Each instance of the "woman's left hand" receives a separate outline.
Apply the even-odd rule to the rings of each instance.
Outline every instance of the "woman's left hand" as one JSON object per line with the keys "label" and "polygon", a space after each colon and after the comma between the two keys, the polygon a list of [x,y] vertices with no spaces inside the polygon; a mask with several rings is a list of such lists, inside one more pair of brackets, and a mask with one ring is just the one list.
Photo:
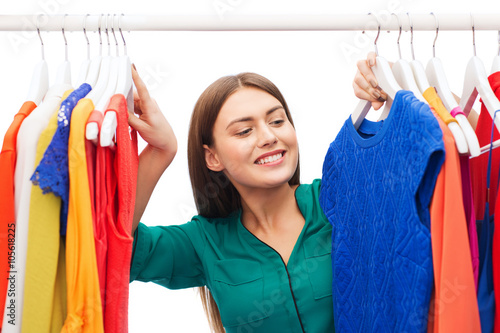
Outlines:
{"label": "woman's left hand", "polygon": [[382,106],[387,98],[387,94],[380,88],[373,72],[371,68],[376,64],[376,55],[374,52],[370,52],[365,59],[358,61],[357,64],[358,69],[353,81],[353,87],[355,94],[358,98],[372,102],[373,109],[378,110]]}

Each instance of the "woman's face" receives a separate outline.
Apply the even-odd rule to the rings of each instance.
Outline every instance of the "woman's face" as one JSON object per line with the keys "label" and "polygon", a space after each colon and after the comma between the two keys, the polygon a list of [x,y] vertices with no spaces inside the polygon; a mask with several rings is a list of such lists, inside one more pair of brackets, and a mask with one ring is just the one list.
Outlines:
{"label": "woman's face", "polygon": [[204,146],[207,165],[212,171],[223,171],[237,189],[248,188],[271,188],[288,182],[295,172],[298,162],[298,146],[295,130],[286,115],[284,108],[276,98],[264,91],[253,87],[246,87],[240,89],[231,95],[223,105],[215,122],[213,132],[214,143],[212,147]]}

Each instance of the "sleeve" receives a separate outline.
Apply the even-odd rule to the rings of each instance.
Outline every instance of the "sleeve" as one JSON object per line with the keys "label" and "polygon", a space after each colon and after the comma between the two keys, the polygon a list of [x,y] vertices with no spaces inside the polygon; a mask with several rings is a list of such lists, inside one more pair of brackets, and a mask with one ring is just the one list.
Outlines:
{"label": "sleeve", "polygon": [[206,285],[204,270],[201,260],[206,243],[203,239],[199,225],[195,220],[182,225],[161,226],[149,227],[140,223],[134,235],[133,249],[130,276],[130,282],[135,280],[145,282],[153,282],[171,289],[179,289]]}

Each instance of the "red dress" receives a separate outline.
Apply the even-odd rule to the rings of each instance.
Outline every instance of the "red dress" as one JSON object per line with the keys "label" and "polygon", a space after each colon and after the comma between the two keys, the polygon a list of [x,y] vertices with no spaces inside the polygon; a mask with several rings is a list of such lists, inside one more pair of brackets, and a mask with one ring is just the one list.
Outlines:
{"label": "red dress", "polygon": [[137,134],[135,130],[129,130],[127,105],[125,97],[119,93],[111,97],[107,112],[115,111],[117,115],[116,144],[116,152],[113,163],[112,152],[109,148],[107,154],[107,186],[108,210],[106,227],[108,246],[106,276],[105,332],[128,332],[128,303],[130,267],[133,239],[131,233],[135,202],[138,161]]}
{"label": "red dress", "polygon": [[[500,157],[500,149],[492,149],[492,156],[490,194],[490,213],[492,210],[495,214],[494,223],[492,251],[493,288],[495,297],[495,302],[497,305],[495,308],[494,332],[500,332],[500,303],[500,263],[497,261],[500,260],[500,231],[498,226],[500,225],[500,203],[496,202],[498,199],[497,191]],[[482,136],[486,137],[489,136],[487,143],[490,143],[491,133],[492,119],[483,103],[478,121],[476,132],[478,139]],[[490,75],[488,79],[491,87],[497,97],[500,98],[500,71]],[[500,140],[500,135],[495,126],[493,140]],[[488,154],[483,154],[484,158],[487,160]],[[486,198],[486,191],[483,191],[482,195]],[[481,147],[484,143],[480,140]],[[483,169],[487,168],[486,164]]]}

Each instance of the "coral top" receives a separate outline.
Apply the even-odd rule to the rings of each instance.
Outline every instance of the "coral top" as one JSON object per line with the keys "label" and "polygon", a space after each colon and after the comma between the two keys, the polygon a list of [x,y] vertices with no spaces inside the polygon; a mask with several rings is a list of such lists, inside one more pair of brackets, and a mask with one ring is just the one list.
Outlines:
{"label": "coral top", "polygon": [[[21,107],[7,131],[4,137],[3,145],[0,154],[0,213],[0,251],[4,254],[0,261],[0,307],[2,315],[5,308],[5,302],[6,298],[9,273],[7,272],[10,270],[7,255],[9,252],[9,239],[11,239],[11,245],[14,245],[15,229],[15,214],[14,191],[14,176],[16,160],[16,151],[17,135],[20,127],[25,118],[36,108],[36,103],[27,100]],[[2,320],[0,320],[0,328],[2,324]]]}
{"label": "coral top", "polygon": [[[475,283],[472,266],[467,225],[463,203],[460,166],[460,161],[453,136],[444,121],[434,112],[443,133],[443,139],[446,153],[444,162],[436,182],[430,208],[431,220],[431,234],[434,275],[434,290],[431,300],[431,306],[429,310],[428,331],[445,333],[450,332],[480,332],[481,330]],[[432,99],[428,102],[433,106]]]}

